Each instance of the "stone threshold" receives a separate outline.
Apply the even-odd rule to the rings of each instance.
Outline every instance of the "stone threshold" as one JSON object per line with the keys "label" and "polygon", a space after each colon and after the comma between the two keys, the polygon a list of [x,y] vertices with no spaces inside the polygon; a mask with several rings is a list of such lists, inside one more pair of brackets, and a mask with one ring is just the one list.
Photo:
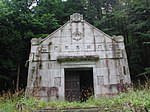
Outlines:
{"label": "stone threshold", "polygon": [[[52,108],[54,109],[51,108],[39,109],[32,111],[35,112],[107,112],[105,111],[109,112],[109,110],[106,109],[106,111],[104,108],[100,107],[92,107],[86,108],[88,107],[84,108],[68,108],[60,109]],[[110,111],[112,112],[123,112],[118,109]]]}
{"label": "stone threshold", "polygon": [[67,108],[69,109],[39,109],[32,112],[102,112],[98,109],[100,108],[69,108],[71,109]]}

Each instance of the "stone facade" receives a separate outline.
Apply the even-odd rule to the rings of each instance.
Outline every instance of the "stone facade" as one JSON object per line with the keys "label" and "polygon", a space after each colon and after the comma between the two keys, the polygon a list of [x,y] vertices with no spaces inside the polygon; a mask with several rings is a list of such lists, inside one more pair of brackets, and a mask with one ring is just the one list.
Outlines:
{"label": "stone facade", "polygon": [[[86,70],[92,71],[92,80],[88,79],[86,81],[92,82],[93,94],[95,98],[99,97],[103,95],[111,95],[116,94],[119,92],[124,91],[123,86],[131,83],[129,70],[125,48],[124,43],[124,38],[121,36],[110,36],[93,26],[84,20],[83,21],[83,16],[78,13],[76,13],[70,16],[70,21],[69,21],[44,39],[39,39],[33,38],[31,41],[31,50],[29,58],[28,81],[27,83],[26,96],[34,96],[38,98],[43,99],[47,101],[52,100],[62,100],[66,99],[66,93],[67,83],[65,77],[68,77],[67,72],[72,69],[72,72],[69,72],[70,76],[77,71],[80,75],[77,82],[80,88],[79,92],[81,92],[81,87],[80,83],[84,82],[84,86],[87,84],[81,74],[87,71]],[[80,98],[80,94],[75,94],[79,95]],[[79,71],[83,71],[82,73]]]}

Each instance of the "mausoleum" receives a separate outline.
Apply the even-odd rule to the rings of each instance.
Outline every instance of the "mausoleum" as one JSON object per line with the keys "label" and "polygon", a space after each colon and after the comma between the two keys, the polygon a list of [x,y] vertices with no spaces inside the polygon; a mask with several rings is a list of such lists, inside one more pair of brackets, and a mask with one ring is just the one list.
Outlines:
{"label": "mausoleum", "polygon": [[110,36],[103,32],[84,20],[82,15],[76,13],[70,16],[70,20],[65,24],[49,35],[45,39],[35,38],[31,39],[31,50],[29,58],[28,81],[27,80],[26,96],[33,96],[47,101],[52,100],[67,100],[71,101],[76,100],[81,100],[82,96],[82,92],[88,92],[89,96],[93,95],[95,98],[100,97],[104,95],[114,95],[125,90],[124,87],[125,85],[129,85],[131,82],[128,64],[126,52],[124,42],[123,36]]}

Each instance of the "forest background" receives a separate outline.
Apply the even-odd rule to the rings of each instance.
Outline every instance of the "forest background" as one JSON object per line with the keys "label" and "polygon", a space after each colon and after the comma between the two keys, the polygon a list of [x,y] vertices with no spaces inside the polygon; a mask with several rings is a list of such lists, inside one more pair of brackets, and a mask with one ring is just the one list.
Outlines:
{"label": "forest background", "polygon": [[[124,37],[127,53],[130,71],[131,77],[134,83],[138,82],[145,83],[146,79],[150,78],[150,0],[0,0],[0,91],[7,91],[8,89],[25,88],[27,83],[27,72],[28,68],[24,66],[29,57],[30,49],[30,40],[33,38],[44,38],[69,20],[70,15],[77,12],[83,15],[85,20],[111,36],[114,35],[123,35]],[[18,79],[19,83],[16,83]]]}

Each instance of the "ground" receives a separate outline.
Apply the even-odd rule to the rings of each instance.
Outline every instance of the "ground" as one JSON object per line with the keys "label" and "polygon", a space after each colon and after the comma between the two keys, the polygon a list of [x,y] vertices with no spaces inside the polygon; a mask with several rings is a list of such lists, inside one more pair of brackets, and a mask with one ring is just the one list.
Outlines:
{"label": "ground", "polygon": [[[21,92],[21,96],[17,91],[14,95],[10,92],[5,93],[0,96],[0,112],[20,112],[18,111],[22,110],[22,112],[30,112],[34,110],[43,109],[53,109],[58,111],[58,110],[75,109],[82,109],[86,110],[88,107],[88,109],[93,108],[101,110],[100,112],[111,112],[109,111],[115,112],[118,110],[121,112],[149,112],[150,110],[150,88],[145,86],[143,87],[138,89],[130,90],[126,93],[121,93],[116,96],[110,97],[103,97],[96,99],[95,99],[92,97],[88,100],[85,102],[75,102],[59,101],[55,101],[47,102],[33,98],[28,98],[30,99],[25,98],[22,94],[24,92]],[[39,111],[34,111],[37,112]]]}

